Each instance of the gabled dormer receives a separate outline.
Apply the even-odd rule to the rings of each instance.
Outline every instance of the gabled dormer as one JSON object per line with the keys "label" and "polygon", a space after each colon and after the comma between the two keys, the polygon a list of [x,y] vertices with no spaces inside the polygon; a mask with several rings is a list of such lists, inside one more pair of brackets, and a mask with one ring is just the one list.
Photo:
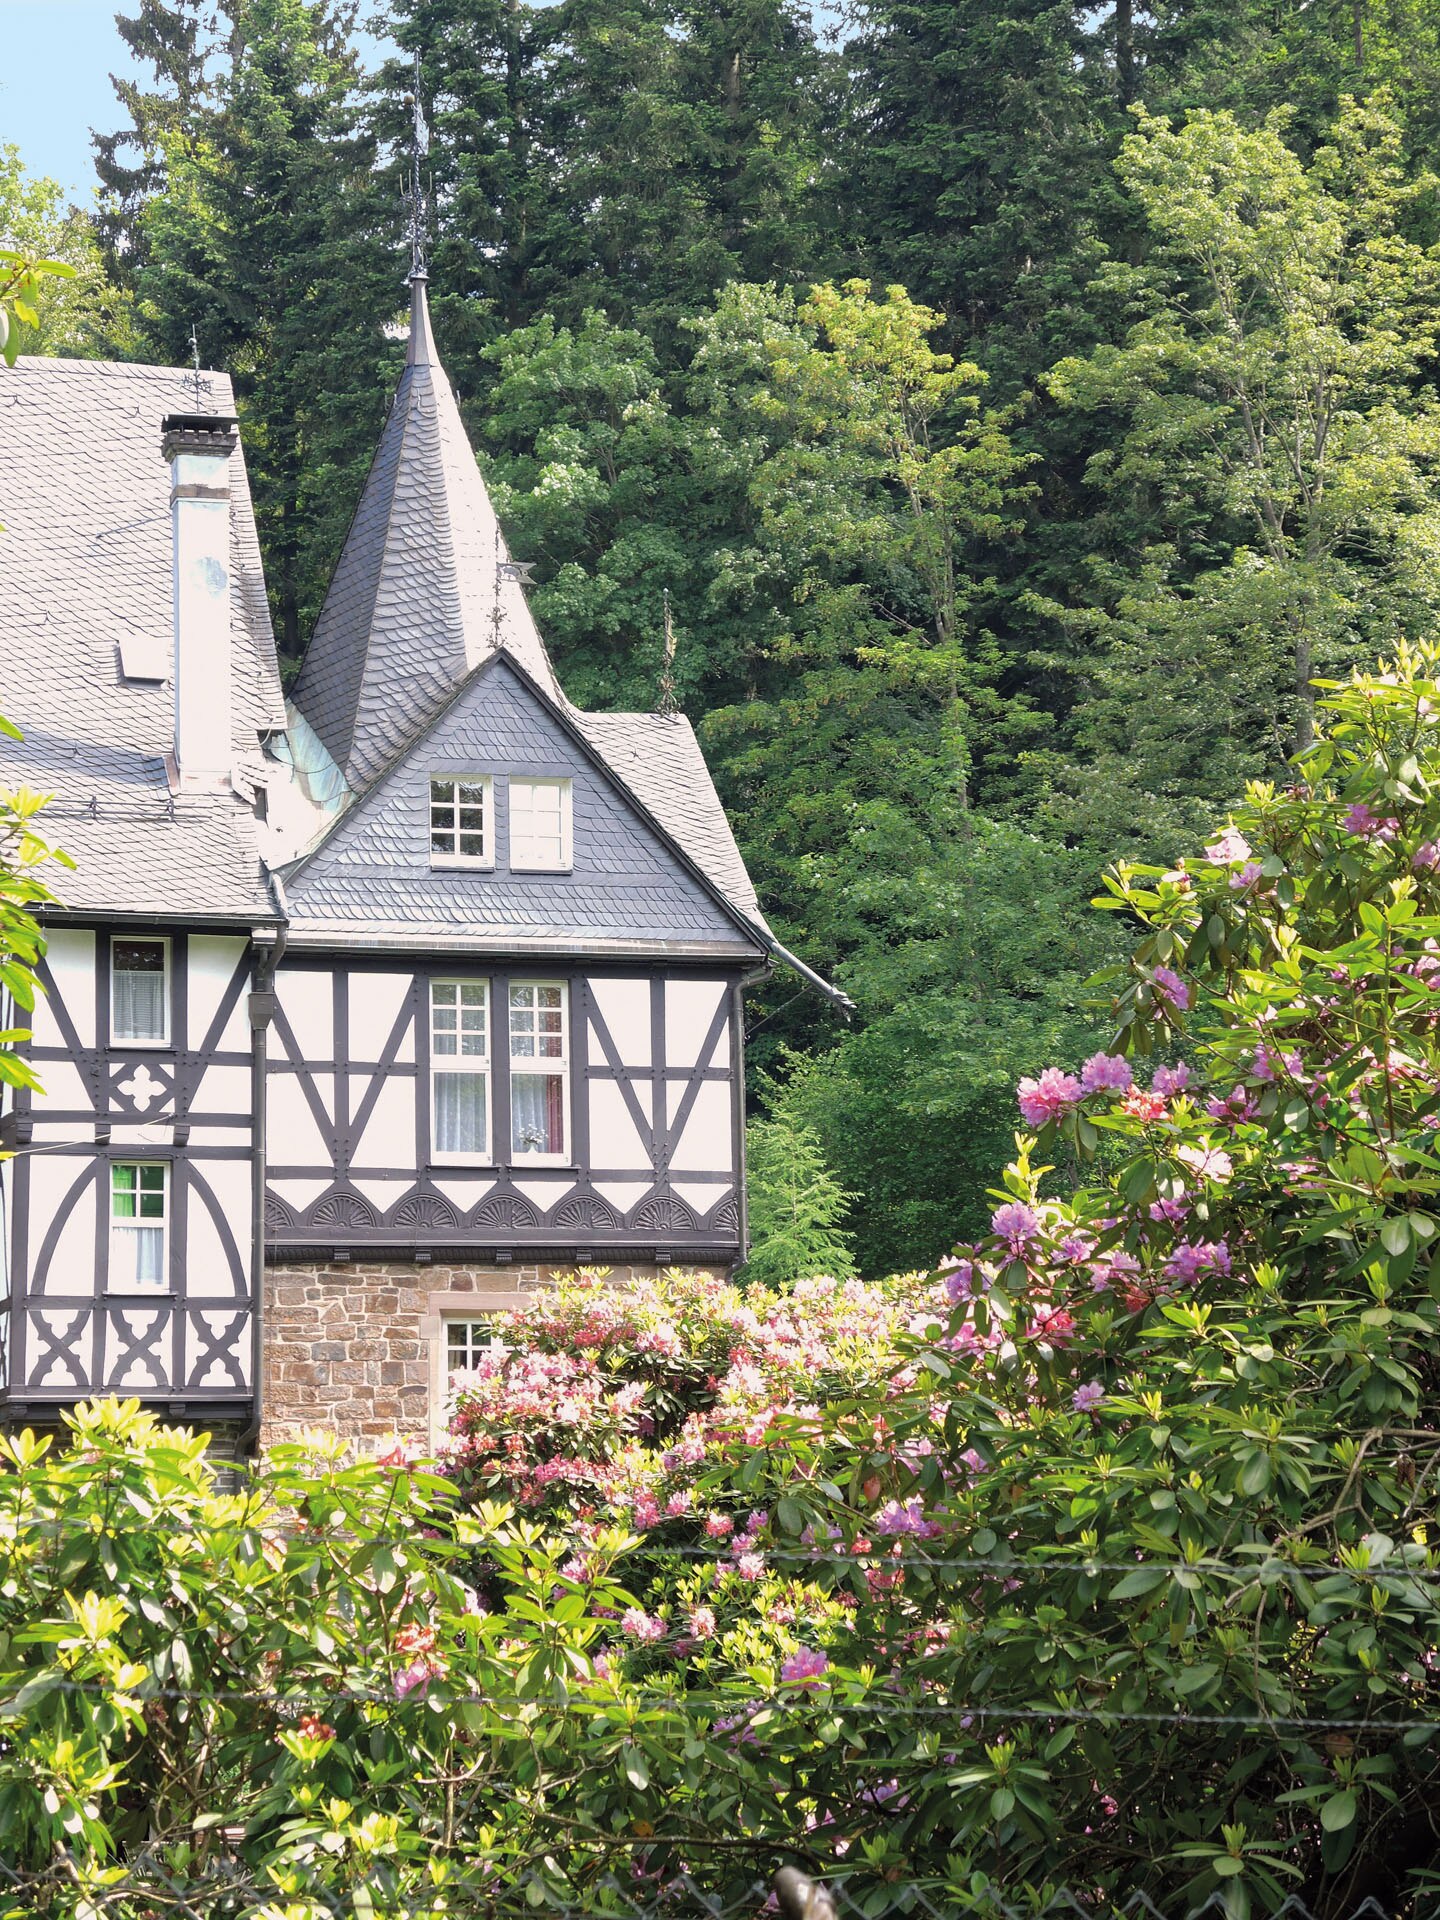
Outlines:
{"label": "gabled dormer", "polygon": [[666,716],[628,716],[645,724],[652,789],[669,785],[673,808],[695,836],[703,823],[706,851],[735,890],[735,896],[629,786],[586,734],[583,717],[551,697],[504,648],[467,675],[438,713],[285,878],[292,944],[404,943],[453,949],[502,948],[517,952],[581,948],[597,954],[660,952],[706,959],[757,960],[768,950],[763,924],[686,722]]}

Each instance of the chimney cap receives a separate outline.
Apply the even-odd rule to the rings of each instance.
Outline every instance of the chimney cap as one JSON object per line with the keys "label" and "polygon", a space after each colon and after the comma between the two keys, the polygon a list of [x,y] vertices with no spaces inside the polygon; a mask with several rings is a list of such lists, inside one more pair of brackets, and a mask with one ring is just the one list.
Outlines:
{"label": "chimney cap", "polygon": [[230,454],[238,442],[238,416],[195,413],[173,413],[162,417],[162,453],[168,459],[180,453]]}

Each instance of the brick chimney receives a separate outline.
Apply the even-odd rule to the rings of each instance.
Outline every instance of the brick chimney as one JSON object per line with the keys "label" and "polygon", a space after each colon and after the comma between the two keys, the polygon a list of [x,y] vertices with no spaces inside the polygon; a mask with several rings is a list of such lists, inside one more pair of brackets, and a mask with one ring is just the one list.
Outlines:
{"label": "brick chimney", "polygon": [[174,413],[162,420],[162,451],[170,463],[172,480],[174,755],[180,792],[218,792],[230,788],[233,763],[230,610],[230,507],[229,458],[238,441],[238,423],[233,417]]}

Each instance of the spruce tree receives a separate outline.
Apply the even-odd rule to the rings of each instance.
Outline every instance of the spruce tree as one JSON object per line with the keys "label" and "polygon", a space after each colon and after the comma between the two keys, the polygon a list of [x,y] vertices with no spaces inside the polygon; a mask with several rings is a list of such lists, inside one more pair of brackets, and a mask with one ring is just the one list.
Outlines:
{"label": "spruce tree", "polygon": [[140,0],[135,14],[116,14],[116,29],[134,59],[153,74],[149,87],[132,77],[111,75],[113,87],[129,119],[118,131],[92,136],[99,184],[98,233],[109,274],[120,284],[133,287],[144,260],[145,242],[141,217],[144,208],[165,186],[165,144],[179,134],[205,92],[205,65],[212,38],[203,28],[200,0]]}
{"label": "spruce tree", "polygon": [[879,273],[949,315],[952,342],[962,342],[1012,386],[1022,385],[1089,328],[1084,289],[1099,250],[1095,228],[1109,188],[1108,82],[1098,69],[1098,46],[1078,8],[1067,0],[1015,0],[999,11],[987,0],[863,0],[860,32],[850,49],[855,81],[846,145],[850,158],[849,217]]}
{"label": "spruce tree", "polygon": [[851,1236],[842,1229],[850,1198],[827,1167],[816,1135],[780,1105],[766,1118],[753,1121],[747,1130],[747,1183],[751,1252],[739,1276],[745,1281],[779,1289],[815,1275],[847,1280],[855,1275]]}
{"label": "spruce tree", "polygon": [[189,359],[192,325],[204,360],[232,373],[242,417],[269,582],[283,652],[295,656],[318,606],[375,442],[398,348],[383,333],[402,305],[403,271],[395,244],[401,209],[377,189],[374,142],[351,125],[357,65],[346,32],[350,9],[322,0],[233,0],[227,12],[227,61],[204,103],[193,107],[187,129],[165,137],[166,191],[149,201],[141,214],[140,312],[150,351],[177,363]]}

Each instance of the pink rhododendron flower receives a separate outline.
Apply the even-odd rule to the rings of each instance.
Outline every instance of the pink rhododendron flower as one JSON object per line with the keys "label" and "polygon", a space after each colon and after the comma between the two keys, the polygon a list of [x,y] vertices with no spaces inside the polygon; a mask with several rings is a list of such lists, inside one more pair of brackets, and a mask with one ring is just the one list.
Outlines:
{"label": "pink rhododendron flower", "polygon": [[1078,1080],[1054,1067],[1044,1069],[1038,1078],[1022,1078],[1017,1087],[1017,1099],[1021,1114],[1027,1125],[1040,1127],[1076,1107],[1082,1098],[1082,1089]]}
{"label": "pink rhododendron flower", "polygon": [[1350,807],[1342,818],[1341,825],[1345,830],[1362,838],[1384,841],[1393,840],[1398,832],[1400,823],[1394,816],[1378,816],[1366,802],[1357,802]]}
{"label": "pink rhododendron flower", "polygon": [[1233,1163],[1229,1154],[1219,1148],[1184,1145],[1177,1149],[1176,1157],[1202,1177],[1219,1184],[1229,1179],[1233,1172]]}
{"label": "pink rhododendron flower", "polygon": [[1157,1068],[1152,1078],[1152,1091],[1163,1098],[1169,1098],[1181,1092],[1189,1085],[1191,1071],[1183,1061],[1172,1067],[1164,1066]]}
{"label": "pink rhododendron flower", "polygon": [[1242,834],[1230,825],[1205,847],[1206,858],[1214,865],[1229,865],[1249,861],[1253,850]]}
{"label": "pink rhododendron flower", "polygon": [[716,1631],[716,1617],[712,1609],[707,1606],[701,1605],[692,1608],[688,1618],[689,1631],[698,1641],[712,1637]]}
{"label": "pink rhododendron flower", "polygon": [[1188,1201],[1182,1194],[1160,1199],[1150,1205],[1148,1209],[1149,1218],[1156,1223],[1177,1224],[1185,1218],[1189,1211]]}
{"label": "pink rhododendron flower", "polygon": [[755,1552],[746,1552],[739,1555],[735,1562],[735,1568],[742,1578],[748,1581],[760,1580],[765,1571],[765,1562],[763,1556]]}
{"label": "pink rhododendron flower", "polygon": [[829,1664],[828,1657],[821,1651],[802,1647],[782,1664],[781,1675],[782,1682],[812,1687],[821,1684],[820,1677],[827,1671]]}
{"label": "pink rhododendron flower", "polygon": [[1418,872],[1430,872],[1440,868],[1440,841],[1431,840],[1423,843],[1416,849],[1411,861],[1412,868]]}
{"label": "pink rhododendron flower", "polygon": [[995,1235],[1003,1241],[1014,1255],[1021,1256],[1033,1243],[1039,1228],[1039,1220],[1034,1210],[1023,1202],[1013,1202],[1001,1206],[992,1214],[991,1227]]}
{"label": "pink rhododendron flower", "polygon": [[1148,1121],[1163,1119],[1168,1111],[1166,1100],[1154,1091],[1143,1090],[1137,1087],[1132,1089],[1122,1102],[1122,1109],[1127,1115]]}
{"label": "pink rhododendron flower", "polygon": [[1231,1271],[1231,1259],[1227,1243],[1223,1239],[1215,1242],[1182,1242],[1173,1249],[1165,1265],[1166,1277],[1179,1284],[1192,1285],[1205,1273],[1228,1275]]}
{"label": "pink rhododendron flower", "polygon": [[1121,1056],[1111,1056],[1098,1051],[1083,1064],[1080,1079],[1082,1090],[1088,1093],[1103,1090],[1111,1090],[1121,1093],[1128,1092],[1134,1081],[1128,1062]]}
{"label": "pink rhododendron flower", "polygon": [[642,1644],[655,1642],[663,1638],[665,1630],[664,1623],[657,1617],[649,1615],[640,1608],[633,1607],[626,1610],[621,1619],[622,1630]]}
{"label": "pink rhododendron flower", "polygon": [[1077,1412],[1092,1412],[1105,1398],[1104,1389],[1098,1381],[1093,1380],[1076,1388],[1072,1396],[1072,1405]]}
{"label": "pink rhododendron flower", "polygon": [[1175,971],[1167,967],[1157,966],[1153,971],[1152,980],[1159,998],[1178,1011],[1186,1011],[1190,1005],[1190,989]]}
{"label": "pink rhododendron flower", "polygon": [[905,1535],[921,1538],[933,1537],[942,1531],[939,1525],[926,1517],[921,1497],[916,1496],[902,1503],[893,1499],[875,1516],[874,1527],[876,1533],[887,1537]]}
{"label": "pink rhododendron flower", "polygon": [[733,1532],[734,1524],[732,1517],[726,1514],[712,1514],[705,1521],[705,1532],[708,1537],[715,1540],[725,1540]]}
{"label": "pink rhododendron flower", "polygon": [[1229,876],[1229,885],[1232,890],[1241,891],[1249,888],[1262,878],[1262,869],[1259,862],[1251,860],[1246,862],[1239,870]]}
{"label": "pink rhododendron flower", "polygon": [[968,1261],[961,1261],[944,1275],[944,1282],[947,1299],[953,1304],[960,1304],[969,1301],[973,1296],[973,1264]]}

